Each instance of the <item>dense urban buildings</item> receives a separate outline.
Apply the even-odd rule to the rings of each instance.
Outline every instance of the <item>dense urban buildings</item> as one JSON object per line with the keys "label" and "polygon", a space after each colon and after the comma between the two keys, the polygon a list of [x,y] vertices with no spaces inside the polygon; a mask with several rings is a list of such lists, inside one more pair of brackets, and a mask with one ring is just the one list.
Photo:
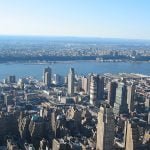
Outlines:
{"label": "dense urban buildings", "polygon": [[141,61],[149,61],[150,59],[150,53],[149,49],[150,43],[149,41],[137,40],[114,39],[92,38],[80,38],[56,37],[58,38],[52,37],[29,37],[20,37],[12,36],[8,37],[7,36],[1,40],[0,38],[0,62],[37,62],[35,63],[44,62],[68,61],[77,60],[94,60],[102,62],[104,61],[110,62],[114,61],[115,62],[134,61],[132,62]]}
{"label": "dense urban buildings", "polygon": [[150,150],[150,1],[146,0],[115,0],[50,0],[0,0],[0,150]]}
{"label": "dense urban buildings", "polygon": [[0,82],[0,149],[17,150],[21,149],[30,150],[80,150],[80,149],[87,150],[91,149],[102,150],[118,149],[127,150],[149,150],[149,134],[150,117],[149,113],[150,95],[150,77],[136,74],[97,74],[90,73],[86,76],[78,75],[75,72],[74,68],[70,68],[68,75],[66,77],[56,74],[53,75],[50,67],[46,67],[44,71],[43,81],[30,77],[18,79],[13,75]]}

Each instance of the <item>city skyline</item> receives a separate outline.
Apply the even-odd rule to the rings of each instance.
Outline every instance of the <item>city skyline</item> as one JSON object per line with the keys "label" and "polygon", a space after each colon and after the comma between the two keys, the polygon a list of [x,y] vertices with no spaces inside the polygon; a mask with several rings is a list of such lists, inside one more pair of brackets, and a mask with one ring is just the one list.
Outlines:
{"label": "city skyline", "polygon": [[[150,85],[150,76],[145,76],[137,74],[103,74],[96,76],[90,72],[87,76],[84,76],[74,73],[74,68],[70,68],[68,76],[64,77],[62,81],[60,78],[52,78],[51,74],[52,70],[48,67],[43,69],[45,77],[45,81],[37,80],[31,77],[16,79],[16,76],[8,76],[0,85],[0,95],[1,97],[0,102],[1,106],[0,111],[0,148],[4,150],[18,150],[22,149],[29,150],[51,150],[59,150],[63,149],[74,150],[79,149],[108,150],[113,149],[136,150],[134,149],[147,150],[149,147],[149,132],[150,116],[149,109],[150,93],[148,89]],[[112,81],[115,81],[117,88],[108,88]],[[111,105],[112,97],[114,97],[115,102],[114,107]],[[96,98],[91,104],[91,94]],[[103,98],[102,100],[97,97],[100,93]],[[52,84],[47,84],[48,79]],[[108,98],[109,94],[111,94],[110,100]],[[83,89],[90,89],[90,91],[85,90]],[[55,76],[60,77],[56,73]],[[96,81],[92,81],[95,77]],[[133,88],[130,86],[135,85]]]}
{"label": "city skyline", "polygon": [[8,0],[0,2],[0,16],[1,20],[0,29],[0,35],[15,35],[54,36],[60,36],[83,37],[90,37],[113,38],[141,39],[150,39],[150,31],[149,27],[150,23],[149,18],[150,14],[148,6],[150,2],[146,0],[142,1],[132,0],[134,1],[125,0],[127,1],[120,1],[112,0],[108,1],[100,0],[92,1],[88,0],[78,1],[70,1],[66,0],[60,1],[51,1],[45,0],[45,2],[37,0],[31,0],[33,1],[25,0],[20,1],[18,0],[14,0],[13,3]]}
{"label": "city skyline", "polygon": [[150,1],[146,0],[93,0],[36,0],[0,0],[0,69],[0,150],[116,150],[120,149],[125,150],[148,150],[150,146],[149,142],[150,140],[150,70],[150,10],[149,12]]}

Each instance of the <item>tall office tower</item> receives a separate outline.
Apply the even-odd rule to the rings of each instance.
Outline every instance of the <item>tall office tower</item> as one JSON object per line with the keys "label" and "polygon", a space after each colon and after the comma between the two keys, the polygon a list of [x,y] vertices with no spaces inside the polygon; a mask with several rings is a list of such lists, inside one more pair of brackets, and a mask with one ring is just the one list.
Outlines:
{"label": "tall office tower", "polygon": [[114,119],[113,110],[109,105],[105,105],[102,107],[101,105],[100,110],[98,113],[98,117],[97,132],[97,138],[96,149],[99,150],[113,150],[114,138]]}
{"label": "tall office tower", "polygon": [[104,96],[104,77],[102,77],[98,75],[97,78],[97,100],[99,100],[99,101],[103,100]]}
{"label": "tall office tower", "polygon": [[136,123],[131,123],[133,122],[126,121],[125,128],[126,128],[125,139],[125,150],[136,150],[139,144],[139,131]]}
{"label": "tall office tower", "polygon": [[16,81],[16,77],[14,75],[10,75],[12,76],[9,76],[7,80],[8,80],[8,83],[15,83]]}
{"label": "tall office tower", "polygon": [[114,106],[116,95],[116,93],[117,83],[114,81],[110,82],[109,81],[108,90],[108,99],[109,103],[113,108]]}
{"label": "tall office tower", "polygon": [[133,83],[131,86],[130,84],[127,88],[127,100],[129,112],[133,112],[134,110],[134,102],[135,90],[135,86]]}
{"label": "tall office tower", "polygon": [[88,74],[87,78],[88,80],[88,81],[87,94],[90,95],[90,90],[91,78],[92,74]]}
{"label": "tall office tower", "polygon": [[61,76],[58,74],[54,74],[53,77],[53,83],[56,85],[62,85],[63,84],[63,80],[62,76]]}
{"label": "tall office tower", "polygon": [[75,75],[74,68],[70,68],[68,75],[68,93],[71,97],[74,93],[74,85]]}
{"label": "tall office tower", "polygon": [[44,71],[44,84],[49,87],[51,86],[51,68],[49,67],[47,68],[45,68]]}
{"label": "tall office tower", "polygon": [[117,115],[125,113],[128,113],[127,97],[127,87],[124,83],[120,82],[119,81],[118,86],[116,90],[116,97],[114,105],[114,114]]}
{"label": "tall office tower", "polygon": [[81,78],[82,82],[81,80],[82,84],[82,89],[83,89],[85,94],[89,93],[88,92],[88,78],[84,76]]}
{"label": "tall office tower", "polygon": [[96,83],[97,79],[96,81],[96,76],[92,75],[90,79],[90,104],[92,104],[92,105],[96,103],[97,97],[97,81]]}
{"label": "tall office tower", "polygon": [[90,82],[90,103],[93,104],[99,103],[102,99],[103,101],[104,91],[104,77],[100,77],[99,75],[91,75]]}

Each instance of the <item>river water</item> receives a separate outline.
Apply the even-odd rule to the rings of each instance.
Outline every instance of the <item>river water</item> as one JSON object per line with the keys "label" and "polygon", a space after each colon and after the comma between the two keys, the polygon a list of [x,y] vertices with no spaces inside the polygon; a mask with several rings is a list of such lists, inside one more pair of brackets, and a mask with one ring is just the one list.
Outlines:
{"label": "river water", "polygon": [[49,64],[47,63],[43,64],[21,63],[8,63],[0,64],[0,80],[1,80],[10,75],[16,75],[17,78],[21,77],[32,76],[38,79],[42,79],[43,69],[48,66],[50,66],[52,69],[52,73],[56,73],[64,76],[67,75],[69,68],[72,67],[74,68],[76,73],[78,74],[85,75],[89,73],[115,73],[113,74],[120,73],[137,73],[141,74],[150,75],[150,62],[97,62],[93,61],[89,62],[81,61],[75,61],[73,62],[61,62]]}

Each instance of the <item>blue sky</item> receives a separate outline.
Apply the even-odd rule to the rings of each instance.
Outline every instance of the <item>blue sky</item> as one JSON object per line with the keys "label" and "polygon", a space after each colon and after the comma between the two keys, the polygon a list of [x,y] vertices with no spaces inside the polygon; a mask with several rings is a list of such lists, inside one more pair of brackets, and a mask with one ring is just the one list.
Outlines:
{"label": "blue sky", "polygon": [[146,39],[150,39],[150,0],[0,0],[0,35],[34,35],[67,36],[75,36],[94,37],[125,38]]}

